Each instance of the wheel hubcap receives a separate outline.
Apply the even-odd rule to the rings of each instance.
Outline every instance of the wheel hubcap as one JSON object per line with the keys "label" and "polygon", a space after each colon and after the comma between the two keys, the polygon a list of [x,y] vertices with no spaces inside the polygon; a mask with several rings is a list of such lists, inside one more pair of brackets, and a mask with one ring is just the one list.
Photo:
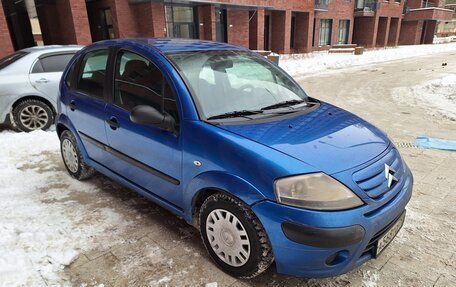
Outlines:
{"label": "wheel hubcap", "polygon": [[69,170],[73,173],[77,173],[78,167],[79,162],[76,150],[73,145],[68,139],[64,139],[62,143],[62,153],[64,161]]}
{"label": "wheel hubcap", "polygon": [[245,228],[236,216],[230,212],[222,209],[214,209],[208,216],[206,222],[206,234],[212,249],[221,260],[230,266],[239,267],[245,264],[248,260],[250,256],[250,241]]}
{"label": "wheel hubcap", "polygon": [[35,105],[32,105],[25,107],[21,112],[19,117],[22,124],[22,125],[31,130],[34,130],[43,128],[48,123],[49,119],[47,112],[42,107]]}

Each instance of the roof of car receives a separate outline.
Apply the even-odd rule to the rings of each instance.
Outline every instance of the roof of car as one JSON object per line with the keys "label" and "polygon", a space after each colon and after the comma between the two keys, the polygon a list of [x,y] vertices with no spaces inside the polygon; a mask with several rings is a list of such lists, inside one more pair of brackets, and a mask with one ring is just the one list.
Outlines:
{"label": "roof of car", "polygon": [[136,39],[124,39],[114,40],[113,42],[121,44],[127,42],[134,44],[146,45],[154,48],[158,50],[163,53],[190,51],[213,50],[249,50],[245,48],[225,43],[204,40],[194,39],[170,38],[138,38]]}
{"label": "roof of car", "polygon": [[64,51],[75,50],[79,50],[84,47],[83,46],[77,45],[50,45],[46,46],[36,46],[28,48],[23,49],[22,51],[23,51],[31,53],[40,53],[53,52]]}

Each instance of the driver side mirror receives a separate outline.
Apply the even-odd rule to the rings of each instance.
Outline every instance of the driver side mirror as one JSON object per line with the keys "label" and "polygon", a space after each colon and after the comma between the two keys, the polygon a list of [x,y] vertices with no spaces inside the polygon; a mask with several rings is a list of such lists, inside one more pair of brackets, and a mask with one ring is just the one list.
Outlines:
{"label": "driver side mirror", "polygon": [[137,124],[150,125],[154,125],[159,127],[167,131],[174,132],[175,130],[175,121],[173,117],[166,113],[164,114],[154,108],[154,107],[146,105],[138,105],[133,108],[130,113],[130,120]]}

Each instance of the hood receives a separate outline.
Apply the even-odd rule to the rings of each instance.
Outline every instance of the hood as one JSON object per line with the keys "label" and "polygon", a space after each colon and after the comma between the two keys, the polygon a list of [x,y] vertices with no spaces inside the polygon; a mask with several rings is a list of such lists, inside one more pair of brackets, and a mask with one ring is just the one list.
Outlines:
{"label": "hood", "polygon": [[312,112],[278,121],[262,123],[250,123],[218,125],[219,127],[267,146],[304,162],[328,174],[333,174],[362,164],[370,160],[384,151],[390,143],[385,133],[362,119],[344,110],[323,102],[317,109]]}

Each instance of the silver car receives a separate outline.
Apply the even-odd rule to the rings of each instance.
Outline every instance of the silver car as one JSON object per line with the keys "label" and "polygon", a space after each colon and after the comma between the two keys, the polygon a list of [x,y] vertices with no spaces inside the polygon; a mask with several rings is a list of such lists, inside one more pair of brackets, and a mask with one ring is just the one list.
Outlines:
{"label": "silver car", "polygon": [[56,105],[60,80],[64,69],[76,52],[82,48],[81,46],[71,45],[69,46],[56,46],[34,47],[21,50],[0,60],[0,123],[12,124],[17,129],[27,132],[39,129],[48,129],[53,123],[56,110]]}

